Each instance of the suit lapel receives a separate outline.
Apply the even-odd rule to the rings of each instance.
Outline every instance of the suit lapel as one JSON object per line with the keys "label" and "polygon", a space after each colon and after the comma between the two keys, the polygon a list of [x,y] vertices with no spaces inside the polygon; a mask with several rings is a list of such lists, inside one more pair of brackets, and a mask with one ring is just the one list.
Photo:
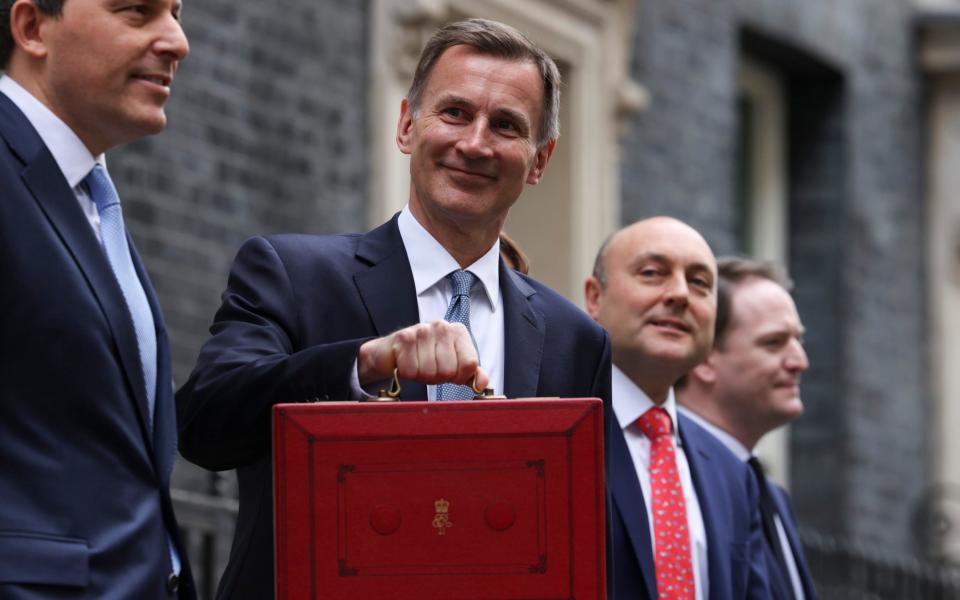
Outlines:
{"label": "suit lapel", "polygon": [[[397,214],[391,220],[363,236],[356,252],[357,259],[368,265],[368,269],[359,271],[353,278],[378,336],[383,336],[419,322],[419,312],[414,281],[409,263],[397,225]],[[426,385],[408,380],[402,380],[402,399],[423,400],[427,398]]]}
{"label": "suit lapel", "polygon": [[636,554],[635,558],[639,564],[649,598],[657,598],[655,574],[653,542],[650,535],[650,524],[648,519],[645,501],[636,472],[636,468],[630,455],[622,431],[617,427],[609,437],[609,471],[612,475],[608,481],[614,504],[619,513],[627,531],[632,546]]}
{"label": "suit lapel", "polygon": [[145,386],[132,319],[112,269],[74,195],[53,157],[27,119],[5,95],[0,94],[0,133],[25,165],[20,176],[86,279],[103,312],[117,347],[117,353],[130,393],[136,400],[137,409],[143,431],[147,439],[151,437],[146,418],[146,399]]}
{"label": "suit lapel", "polygon": [[683,414],[678,414],[678,428],[685,456],[687,460],[696,494],[698,499],[708,499],[699,503],[707,541],[708,574],[711,590],[722,589],[723,583],[728,580],[721,567],[729,562],[727,557],[729,549],[723,546],[729,537],[722,528],[722,523],[714,512],[714,503],[709,501],[714,490],[722,489],[721,485],[711,480],[718,475],[710,467],[710,454],[699,442],[696,436],[689,435],[687,431],[690,423]]}
{"label": "suit lapel", "polygon": [[155,396],[155,412],[153,418],[153,440],[154,458],[158,472],[165,484],[168,486],[176,453],[177,439],[169,347],[164,320],[157,296],[131,236],[127,233],[127,239],[134,267],[145,293],[153,316],[157,345],[157,372]]}
{"label": "suit lapel", "polygon": [[542,316],[533,309],[530,299],[536,292],[518,275],[506,266],[501,258],[500,263],[500,283],[504,313],[504,395],[512,398],[535,397],[537,394],[546,325]]}

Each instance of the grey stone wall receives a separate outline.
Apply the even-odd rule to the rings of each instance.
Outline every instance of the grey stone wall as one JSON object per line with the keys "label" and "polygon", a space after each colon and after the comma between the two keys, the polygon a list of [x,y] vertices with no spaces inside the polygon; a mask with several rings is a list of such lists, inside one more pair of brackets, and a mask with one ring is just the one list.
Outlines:
{"label": "grey stone wall", "polygon": [[848,458],[851,440],[846,431],[852,416],[842,401],[836,402],[831,399],[845,398],[847,370],[844,359],[848,346],[846,307],[848,302],[845,272],[848,221],[846,217],[848,146],[845,130],[847,119],[844,81],[838,73],[833,77],[796,75],[790,79],[791,95],[788,151],[792,157],[789,187],[791,232],[789,241],[790,269],[796,284],[794,295],[806,327],[805,346],[811,361],[811,368],[803,378],[802,391],[806,406],[804,417],[792,427],[791,449],[793,496],[804,523],[819,530],[845,535],[848,513],[835,508],[847,505],[849,479],[858,466]]}
{"label": "grey stone wall", "polygon": [[[803,385],[808,414],[792,428],[793,494],[801,520],[807,525],[902,554],[913,552],[912,512],[928,481],[926,434],[930,417],[925,361],[925,261],[923,238],[920,84],[913,60],[912,9],[905,1],[829,0],[786,2],[779,0],[646,0],[638,5],[632,74],[651,90],[652,104],[629,128],[623,152],[623,213],[625,222],[653,214],[673,214],[701,229],[719,254],[735,251],[738,215],[735,197],[736,67],[744,32],[752,32],[790,50],[765,56],[765,45],[749,47],[752,56],[782,68],[787,77],[790,114],[790,266],[796,280],[798,305],[809,331],[807,345],[813,365]],[[810,71],[802,58],[834,71],[831,79]]]}
{"label": "grey stone wall", "polygon": [[[232,259],[243,240],[254,235],[286,231],[319,232],[364,230],[367,201],[368,139],[366,112],[368,76],[367,3],[330,0],[286,0],[275,2],[236,2],[232,0],[185,1],[183,22],[192,50],[177,74],[167,112],[169,124],[165,132],[111,152],[108,157],[112,175],[124,200],[126,220],[160,296],[171,341],[175,380],[183,384],[193,366],[219,303]],[[174,474],[173,487],[203,493],[235,494],[233,474],[215,478],[180,459]],[[222,530],[211,572],[201,566],[201,546],[190,550],[203,596],[209,597],[224,563],[233,527]]]}
{"label": "grey stone wall", "polygon": [[[735,250],[738,218],[735,194],[736,71],[743,31],[752,31],[835,70],[825,89],[798,65],[783,63],[790,76],[791,130],[791,261],[813,366],[803,386],[809,414],[792,429],[793,491],[802,522],[903,554],[911,550],[910,511],[927,482],[925,433],[930,416],[925,382],[923,212],[920,193],[920,93],[912,53],[912,16],[907,1],[845,0],[642,0],[636,18],[632,75],[650,89],[652,106],[628,126],[623,142],[622,186],[624,222],[655,214],[674,214],[702,230],[719,254]],[[338,0],[282,0],[266,3],[205,0],[185,3],[184,24],[193,49],[176,78],[166,132],[110,153],[111,172],[124,198],[128,223],[159,293],[172,342],[176,379],[182,383],[191,369],[219,299],[233,255],[245,237],[279,231],[340,231],[365,229],[369,172],[367,101],[369,55],[368,2]],[[201,473],[180,468],[177,485],[199,489],[207,485]]]}
{"label": "grey stone wall", "polygon": [[243,240],[253,235],[283,231],[319,232],[361,230],[365,227],[368,164],[366,104],[367,100],[367,3],[327,0],[260,2],[205,0],[184,3],[183,24],[191,44],[191,53],[178,72],[167,111],[169,122],[165,132],[109,153],[108,161],[124,200],[127,221],[160,296],[172,342],[175,376],[181,384],[190,372],[217,306],[232,257]]}
{"label": "grey stone wall", "polygon": [[735,152],[736,115],[735,111],[737,40],[733,6],[727,1],[693,0],[646,0],[640,3],[635,25],[635,36],[631,75],[649,89],[651,107],[640,114],[628,128],[622,147],[622,218],[624,223],[659,214],[671,214],[710,234],[710,241],[719,250],[732,249],[735,226],[733,187],[734,165],[729,159]]}

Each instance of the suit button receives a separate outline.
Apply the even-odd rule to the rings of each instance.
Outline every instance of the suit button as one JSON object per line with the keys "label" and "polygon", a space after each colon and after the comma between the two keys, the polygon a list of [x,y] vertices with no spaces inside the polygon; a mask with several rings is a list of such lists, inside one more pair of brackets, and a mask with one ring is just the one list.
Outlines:
{"label": "suit button", "polygon": [[170,593],[174,594],[178,592],[179,586],[179,579],[177,574],[171,573],[168,577],[166,584],[167,589]]}

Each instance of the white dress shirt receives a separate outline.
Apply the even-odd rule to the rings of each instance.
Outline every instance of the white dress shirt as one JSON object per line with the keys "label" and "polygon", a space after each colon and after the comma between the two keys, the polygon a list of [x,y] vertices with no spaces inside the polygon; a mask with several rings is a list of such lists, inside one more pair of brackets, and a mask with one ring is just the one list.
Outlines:
{"label": "white dress shirt", "polygon": [[83,212],[100,241],[100,218],[94,203],[81,183],[97,162],[106,167],[104,154],[93,156],[72,129],[68,126],[48,108],[18,83],[7,75],[0,77],[0,90],[20,109],[37,132],[73,191]]}
{"label": "white dress shirt", "polygon": [[[479,353],[480,364],[490,378],[488,386],[498,393],[503,393],[505,340],[502,295],[500,291],[499,270],[500,250],[498,239],[483,256],[464,269],[475,275],[478,281],[470,291],[470,328]],[[399,215],[398,226],[414,279],[420,323],[443,320],[452,297],[452,286],[446,276],[460,268],[459,264],[439,242],[419,223],[406,205]],[[365,390],[359,389],[356,361],[352,385],[356,397],[370,396]],[[427,400],[436,400],[436,385],[427,385]]]}
{"label": "white dress shirt", "polygon": [[[612,395],[613,407],[632,459],[645,501],[651,541],[655,540],[651,502],[652,497],[650,476],[651,442],[636,425],[637,419],[655,405],[645,393],[619,369],[615,365],[612,370]],[[663,406],[671,420],[673,442],[676,450],[675,454],[683,491],[692,553],[692,567],[694,572],[696,595],[697,600],[706,600],[709,596],[709,582],[706,532],[696,492],[681,441],[677,433],[677,405],[672,387]]]}
{"label": "white dress shirt", "polygon": [[[751,458],[752,452],[743,445],[739,440],[691,410],[681,406],[679,410],[685,415],[708,431],[729,449],[732,453],[745,462]],[[774,520],[778,535],[794,593],[794,597],[798,600],[805,600],[801,579],[789,540],[779,514],[774,514]]]}

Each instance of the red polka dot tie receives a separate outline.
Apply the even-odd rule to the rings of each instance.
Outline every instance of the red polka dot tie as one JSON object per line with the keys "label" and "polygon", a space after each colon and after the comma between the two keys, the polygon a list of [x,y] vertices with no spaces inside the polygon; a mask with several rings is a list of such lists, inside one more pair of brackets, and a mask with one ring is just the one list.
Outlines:
{"label": "red polka dot tie", "polygon": [[671,434],[671,421],[666,409],[655,407],[650,409],[637,420],[637,426],[651,441],[650,471],[651,491],[651,512],[653,516],[655,573],[659,600],[693,600],[695,596],[695,584],[693,574],[690,541],[684,497],[676,461],[675,450]]}

